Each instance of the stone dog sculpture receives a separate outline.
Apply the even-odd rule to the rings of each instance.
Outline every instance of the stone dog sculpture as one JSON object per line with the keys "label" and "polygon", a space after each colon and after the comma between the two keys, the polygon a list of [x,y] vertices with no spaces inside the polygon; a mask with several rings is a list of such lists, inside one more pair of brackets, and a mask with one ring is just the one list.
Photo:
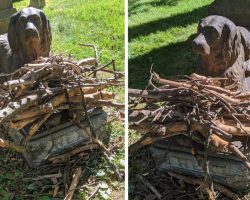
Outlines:
{"label": "stone dog sculpture", "polygon": [[226,18],[221,16],[212,15],[205,18],[201,20],[198,26],[198,35],[193,41],[192,47],[193,51],[199,55],[200,62],[197,69],[197,73],[208,76],[214,76],[212,77],[221,76],[228,77],[230,81],[226,84],[232,83],[236,83],[238,89],[244,91],[249,90],[247,85],[246,76],[245,76],[248,69],[248,61],[250,57],[250,33],[246,29],[242,27],[236,26],[233,22]]}
{"label": "stone dog sculpture", "polygon": [[25,64],[31,62],[35,60],[40,56],[45,57],[49,56],[51,42],[52,38],[51,33],[50,23],[43,12],[35,8],[29,7],[30,8],[25,8],[15,14],[11,16],[8,31],[8,33],[0,36],[0,73],[10,73],[19,68]]}

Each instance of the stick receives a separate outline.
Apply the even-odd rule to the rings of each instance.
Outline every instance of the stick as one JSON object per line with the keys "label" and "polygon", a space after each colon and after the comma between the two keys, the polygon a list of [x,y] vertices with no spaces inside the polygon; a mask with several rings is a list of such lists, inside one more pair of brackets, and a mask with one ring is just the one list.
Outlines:
{"label": "stick", "polygon": [[71,200],[74,194],[76,188],[82,175],[82,170],[80,166],[79,168],[77,168],[73,176],[73,180],[72,181],[69,189],[68,192],[65,197],[64,200]]}
{"label": "stick", "polygon": [[30,95],[28,96],[27,96],[18,101],[12,102],[9,103],[4,109],[0,110],[0,124],[8,120],[12,117],[19,112],[20,112],[26,109],[31,106],[35,105],[38,102],[36,101],[42,97],[39,95]]}
{"label": "stick", "polygon": [[[160,78],[160,77],[157,73],[153,72],[153,79],[158,83],[166,85],[170,85],[176,87],[192,88],[193,89],[198,90],[200,89],[196,86],[190,84],[178,82],[165,79]],[[230,96],[234,96],[235,94],[236,93],[232,93],[230,90],[222,89],[224,88],[208,85],[203,85],[201,86],[207,89],[212,90],[214,90],[212,91],[218,92],[222,94],[225,94]]]}
{"label": "stick", "polygon": [[0,147],[5,148],[13,149],[14,150],[18,152],[24,152],[25,150],[25,148],[14,143],[0,138]]}
{"label": "stick", "polygon": [[[202,185],[203,183],[203,179],[199,179],[187,176],[182,175],[172,172],[168,172],[169,175],[178,179],[180,179],[189,184],[196,185]],[[217,183],[214,183],[214,188],[220,192],[221,192],[227,196],[229,198],[233,200],[240,200],[238,196],[230,190],[223,186]]]}
{"label": "stick", "polygon": [[26,120],[14,122],[10,121],[9,127],[12,128],[19,130],[23,128],[29,124],[35,121],[40,117],[38,116],[34,117],[33,117]]}
{"label": "stick", "polygon": [[[14,117],[14,120],[23,120],[28,118],[35,117],[39,115],[54,111],[56,108],[57,107],[64,103],[67,103],[68,101],[67,96],[66,98],[65,94],[61,94],[54,97],[49,101],[45,104],[33,108],[23,112],[19,114]],[[97,93],[89,94],[85,95],[86,101],[92,103],[92,104],[96,104],[101,100],[108,100],[113,98],[114,96],[114,94],[110,92],[95,92]],[[82,97],[80,96],[76,96],[77,93],[78,95],[79,89],[68,92],[68,94],[70,102],[75,103],[81,103],[82,101]],[[101,101],[100,103],[106,104],[105,103]]]}
{"label": "stick", "polygon": [[162,197],[162,196],[152,184],[150,184],[150,182],[145,178],[140,175],[137,175],[137,176],[141,182],[145,185],[156,195],[157,199],[161,199]]}
{"label": "stick", "polygon": [[98,145],[96,144],[87,144],[89,145],[85,145],[77,148],[67,153],[61,155],[50,157],[49,156],[48,160],[54,162],[52,163],[56,163],[64,161],[82,152],[90,150],[98,149]]}
{"label": "stick", "polygon": [[83,65],[95,65],[97,63],[97,59],[95,58],[86,58],[88,59],[83,59],[77,62],[77,65],[81,66],[81,65],[85,66]]}
{"label": "stick", "polygon": [[93,199],[98,192],[100,188],[100,184],[99,183],[93,192],[87,199],[88,200],[89,200]]}
{"label": "stick", "polygon": [[33,181],[36,181],[44,179],[59,178],[63,177],[62,176],[62,174],[60,173],[56,174],[52,174],[39,176],[35,178],[32,178]]}
{"label": "stick", "polygon": [[[229,94],[224,94],[226,93],[222,91],[218,92],[210,88],[206,88],[206,86],[205,85],[201,86],[204,88],[204,92],[209,90],[209,93],[213,94],[213,95],[221,98],[228,102],[228,103],[236,105],[247,105],[249,104],[248,101],[241,101],[243,100],[233,98],[229,96],[226,96]],[[191,88],[195,90],[202,91],[203,91],[203,89],[196,87],[198,86],[188,84],[164,79],[160,78],[158,74],[154,73],[154,80],[158,83],[163,84],[170,85],[174,87],[182,87],[191,89]]]}
{"label": "stick", "polygon": [[117,179],[120,181],[124,178],[123,177],[118,168],[110,159],[110,153],[109,151],[101,141],[97,139],[96,135],[95,130],[93,127],[93,125],[89,117],[87,110],[87,108],[85,96],[83,90],[81,93],[82,99],[82,103],[84,110],[87,122],[91,131],[91,135],[92,134],[90,137],[99,145],[101,151],[104,156],[104,157],[113,170],[115,174]]}
{"label": "stick", "polygon": [[24,138],[23,143],[26,144],[27,144],[30,139],[39,129],[43,124],[53,113],[48,113],[46,114],[37,122],[33,124],[28,133]]}

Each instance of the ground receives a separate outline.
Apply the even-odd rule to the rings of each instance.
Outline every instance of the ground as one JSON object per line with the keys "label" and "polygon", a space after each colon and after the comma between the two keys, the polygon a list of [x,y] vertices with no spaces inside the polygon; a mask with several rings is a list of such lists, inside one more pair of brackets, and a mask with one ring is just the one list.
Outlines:
{"label": "ground", "polygon": [[[46,0],[46,6],[43,10],[50,20],[53,38],[52,43],[52,53],[66,56],[70,55],[77,59],[89,57],[93,57],[93,50],[89,48],[83,48],[77,44],[96,44],[99,54],[99,62],[105,64],[112,60],[110,59],[115,59],[118,71],[124,71],[124,0],[111,0],[107,1],[103,0]],[[27,199],[36,199],[43,200],[62,199],[63,195],[59,193],[57,198],[52,198],[51,189],[51,181],[49,180],[45,185],[39,181],[34,184],[31,179],[37,176],[37,170],[30,170],[22,160],[20,156],[10,151],[4,151],[0,150],[0,199],[6,200],[11,199],[16,199],[20,200]],[[116,182],[112,175],[110,168],[103,158],[94,152],[94,156],[85,167],[84,172],[84,177],[94,178],[101,183],[100,191],[95,199],[123,199],[124,195],[124,184]],[[114,161],[120,168],[124,170],[124,127],[122,122],[111,122],[108,130],[111,135],[110,139],[112,144],[119,144],[117,149],[114,153]],[[18,10],[27,6],[29,2],[28,0],[13,0],[15,6]],[[74,199],[84,199],[87,197],[83,187],[82,189],[80,185],[76,192]],[[124,102],[124,87],[114,90],[117,94],[116,100],[120,102]]]}

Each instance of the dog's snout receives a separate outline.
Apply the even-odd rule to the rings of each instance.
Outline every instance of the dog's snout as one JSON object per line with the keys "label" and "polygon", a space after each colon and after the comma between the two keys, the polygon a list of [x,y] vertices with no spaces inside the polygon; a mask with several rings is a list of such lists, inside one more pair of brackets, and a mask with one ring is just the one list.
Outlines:
{"label": "dog's snout", "polygon": [[200,54],[205,54],[209,55],[210,53],[210,48],[206,41],[206,40],[203,34],[199,34],[192,42],[192,49],[195,53]]}
{"label": "dog's snout", "polygon": [[195,38],[192,42],[192,50],[196,52],[198,49],[198,44]]}
{"label": "dog's snout", "polygon": [[33,23],[29,22],[28,22],[26,26],[25,32],[26,38],[33,37],[38,37],[38,32],[36,28]]}

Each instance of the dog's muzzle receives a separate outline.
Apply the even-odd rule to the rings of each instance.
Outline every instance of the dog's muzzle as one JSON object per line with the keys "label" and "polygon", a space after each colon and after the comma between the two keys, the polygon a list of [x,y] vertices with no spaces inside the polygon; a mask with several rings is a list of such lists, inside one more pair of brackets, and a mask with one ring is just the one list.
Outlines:
{"label": "dog's muzzle", "polygon": [[210,53],[210,46],[208,45],[206,40],[203,34],[200,34],[193,40],[192,45],[192,49],[195,53],[203,55],[209,55]]}
{"label": "dog's muzzle", "polygon": [[29,22],[28,22],[26,26],[25,32],[25,36],[26,40],[28,40],[32,38],[33,39],[39,39],[39,34],[37,29],[34,25],[33,23]]}

